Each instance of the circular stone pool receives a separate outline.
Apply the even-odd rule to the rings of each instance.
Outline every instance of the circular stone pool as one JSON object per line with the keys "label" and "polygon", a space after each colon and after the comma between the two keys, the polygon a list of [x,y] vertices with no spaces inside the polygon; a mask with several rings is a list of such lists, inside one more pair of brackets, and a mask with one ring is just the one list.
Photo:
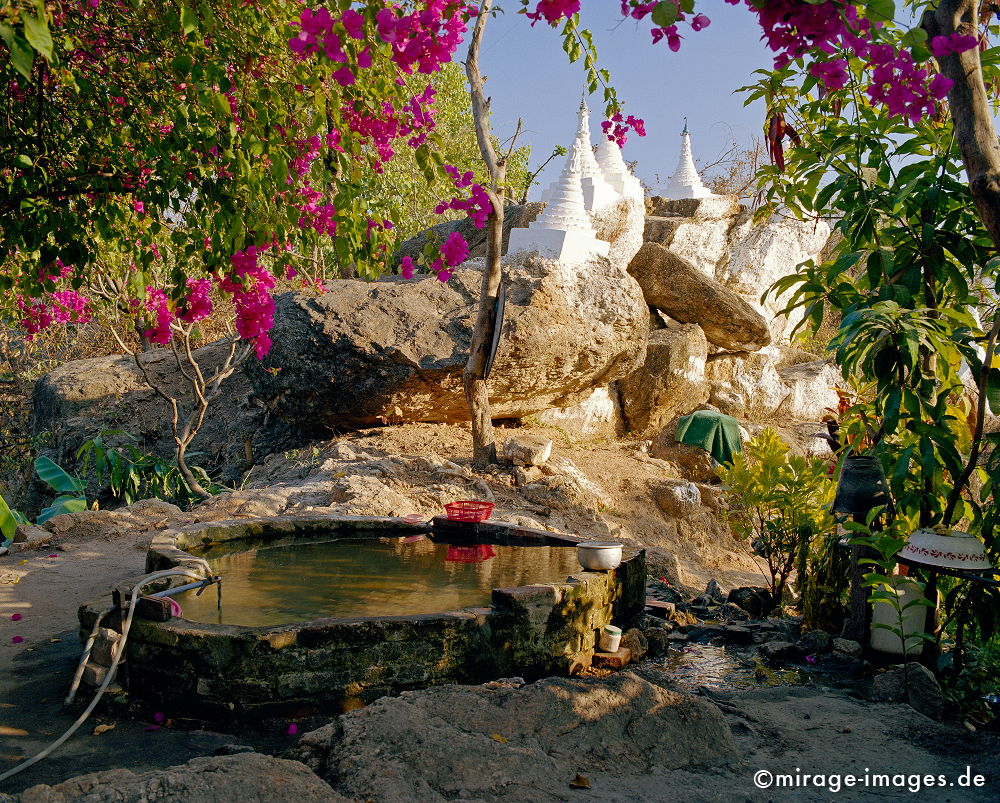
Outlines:
{"label": "circular stone pool", "polygon": [[[128,641],[125,677],[129,692],[173,715],[209,719],[354,708],[386,694],[448,682],[478,682],[514,674],[529,677],[570,673],[590,664],[597,629],[610,622],[627,626],[642,613],[645,599],[645,553],[632,551],[613,572],[585,572],[577,562],[575,544],[583,539],[491,521],[459,528],[437,519],[435,531],[397,519],[343,516],[315,518],[282,517],[201,524],[165,532],[155,538],[147,557],[147,572],[176,566],[195,556],[207,559],[223,577],[220,608],[215,588],[177,595],[184,617],[158,622],[135,618]],[[82,629],[88,632],[95,616],[109,601],[105,595],[80,608]]]}
{"label": "circular stone pool", "polygon": [[374,537],[347,537],[249,549],[241,542],[230,542],[192,552],[208,560],[216,574],[224,578],[220,605],[214,592],[197,593],[194,589],[175,596],[186,620],[257,627],[286,624],[328,617],[365,617],[431,613],[490,605],[493,587],[509,587],[561,581],[580,568],[574,548],[534,541],[512,544],[467,544],[465,540],[439,536],[401,535]]}

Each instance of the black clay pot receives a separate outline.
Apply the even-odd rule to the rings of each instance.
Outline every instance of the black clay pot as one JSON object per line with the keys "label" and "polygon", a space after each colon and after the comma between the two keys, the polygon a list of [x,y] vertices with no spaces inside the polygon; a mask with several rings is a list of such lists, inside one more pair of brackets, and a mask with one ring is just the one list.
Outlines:
{"label": "black clay pot", "polygon": [[876,457],[868,456],[849,455],[844,459],[832,509],[834,513],[849,514],[863,516],[876,507],[885,505],[887,510],[893,509],[887,483],[880,462]]}

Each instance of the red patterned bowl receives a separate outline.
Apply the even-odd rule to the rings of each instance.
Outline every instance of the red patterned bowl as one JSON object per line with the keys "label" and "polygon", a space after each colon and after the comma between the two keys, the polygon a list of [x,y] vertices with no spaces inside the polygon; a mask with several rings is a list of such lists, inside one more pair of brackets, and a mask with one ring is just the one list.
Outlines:
{"label": "red patterned bowl", "polygon": [[969,533],[953,530],[948,534],[940,534],[932,529],[922,528],[910,533],[906,544],[897,556],[924,565],[966,570],[980,570],[993,568],[987,556],[984,544]]}

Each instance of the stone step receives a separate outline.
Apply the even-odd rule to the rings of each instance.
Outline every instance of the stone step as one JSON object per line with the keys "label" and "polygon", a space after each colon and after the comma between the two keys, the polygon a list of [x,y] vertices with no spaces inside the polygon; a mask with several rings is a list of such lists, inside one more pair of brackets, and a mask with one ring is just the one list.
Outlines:
{"label": "stone step", "polygon": [[631,661],[632,651],[626,647],[621,647],[615,652],[595,652],[593,656],[591,666],[597,668],[604,668],[616,670],[622,669]]}

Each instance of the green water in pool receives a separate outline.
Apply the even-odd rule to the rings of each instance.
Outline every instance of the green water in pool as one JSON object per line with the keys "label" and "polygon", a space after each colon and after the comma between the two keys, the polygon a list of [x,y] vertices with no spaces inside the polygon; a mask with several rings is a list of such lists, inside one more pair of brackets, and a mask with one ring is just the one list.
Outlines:
{"label": "green water in pool", "polygon": [[298,543],[217,554],[202,553],[223,579],[221,611],[218,606],[216,588],[210,587],[199,597],[192,590],[176,596],[186,620],[249,626],[273,626],[330,617],[360,617],[433,613],[490,605],[492,589],[564,581],[569,574],[581,571],[574,547],[541,545],[521,546],[495,545],[459,546],[437,543],[423,536],[370,539],[343,539],[313,543]]}

